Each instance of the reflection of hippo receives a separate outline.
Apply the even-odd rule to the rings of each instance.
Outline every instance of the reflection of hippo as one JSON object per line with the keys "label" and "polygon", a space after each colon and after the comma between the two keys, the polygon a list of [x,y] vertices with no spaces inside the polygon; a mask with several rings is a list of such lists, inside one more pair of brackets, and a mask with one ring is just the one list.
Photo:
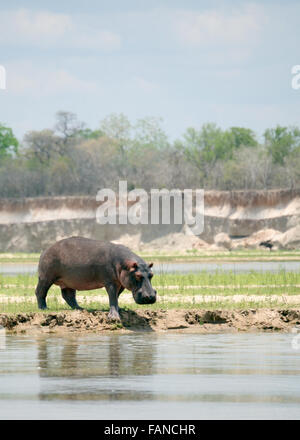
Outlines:
{"label": "reflection of hippo", "polygon": [[90,290],[105,287],[108,293],[110,306],[109,318],[116,320],[120,319],[118,311],[118,297],[125,288],[132,291],[135,302],[139,304],[150,304],[156,302],[156,293],[151,284],[152,273],[151,268],[153,264],[146,264],[145,261],[124,246],[102,241],[94,240],[81,237],[72,237],[57,242],[41,254],[38,270],[39,278],[36,293],[39,308],[45,310],[47,293],[52,284],[60,285],[63,299],[74,309],[80,309],[75,296],[77,290]]}

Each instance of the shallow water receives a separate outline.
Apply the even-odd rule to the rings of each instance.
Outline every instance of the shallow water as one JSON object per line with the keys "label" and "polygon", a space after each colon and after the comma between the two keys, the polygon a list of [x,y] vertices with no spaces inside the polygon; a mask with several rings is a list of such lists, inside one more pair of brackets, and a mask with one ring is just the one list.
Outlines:
{"label": "shallow water", "polygon": [[78,419],[234,419],[287,419],[300,418],[300,352],[292,348],[292,334],[220,334],[216,335],[135,333],[131,335],[95,335],[71,336],[41,335],[36,337],[21,335],[2,335],[0,342],[0,419],[63,419],[67,418]]}
{"label": "shallow water", "polygon": [[[277,272],[281,270],[290,271],[300,271],[300,261],[270,262],[262,261],[264,262],[257,261],[252,262],[226,262],[218,263],[210,262],[206,263],[202,262],[172,263],[156,263],[153,268],[153,271],[157,273],[183,273],[204,271],[213,272],[217,270],[224,271],[232,271],[237,273],[242,272],[257,271],[261,272],[266,271]],[[12,275],[21,274],[35,274],[37,271],[37,263],[0,263],[0,274]]]}
{"label": "shallow water", "polygon": [[206,263],[200,262],[176,263],[161,263],[157,265],[156,269],[158,272],[163,272],[170,273],[179,272],[183,273],[205,271],[211,272],[220,271],[231,271],[237,273],[254,271],[263,272],[268,271],[273,272],[277,272],[281,270],[290,271],[300,271],[300,261],[271,262],[261,261],[254,261],[252,262],[224,262],[216,263],[210,262]]}

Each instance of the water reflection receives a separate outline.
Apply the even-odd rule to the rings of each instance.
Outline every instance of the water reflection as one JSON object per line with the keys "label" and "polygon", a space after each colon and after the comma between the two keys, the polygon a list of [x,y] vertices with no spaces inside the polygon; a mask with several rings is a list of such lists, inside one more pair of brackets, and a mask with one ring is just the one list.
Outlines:
{"label": "water reflection", "polygon": [[87,341],[83,338],[41,338],[37,340],[39,373],[41,378],[51,378],[51,381],[41,381],[42,388],[39,394],[39,399],[117,400],[146,399],[153,398],[152,391],[135,390],[132,384],[132,380],[121,382],[122,378],[136,378],[140,376],[151,376],[156,374],[156,369],[153,362],[156,351],[155,337],[151,338],[151,343],[136,343],[130,339],[112,335],[99,337],[96,342],[92,339]]}
{"label": "water reflection", "polygon": [[62,418],[84,418],[161,418],[183,419],[196,418],[299,418],[300,391],[298,385],[300,374],[299,353],[291,348],[291,334],[232,334],[214,335],[180,334],[161,334],[145,332],[126,335],[89,335],[65,337],[53,335],[40,335],[36,337],[9,335],[6,341],[6,349],[0,352],[0,418],[36,417]]}
{"label": "water reflection", "polygon": [[37,342],[40,377],[90,377],[103,376],[116,377],[132,375],[150,375],[155,374],[155,370],[153,366],[153,360],[156,352],[155,337],[152,337],[150,343],[141,344],[135,344],[130,339],[116,336],[105,336],[96,340],[84,341],[84,338],[79,339],[61,338],[39,338]]}

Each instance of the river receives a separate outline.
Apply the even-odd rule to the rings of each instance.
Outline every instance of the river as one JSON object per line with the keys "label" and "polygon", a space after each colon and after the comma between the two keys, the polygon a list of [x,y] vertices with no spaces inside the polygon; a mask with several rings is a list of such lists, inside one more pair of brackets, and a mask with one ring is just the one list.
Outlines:
{"label": "river", "polygon": [[2,330],[0,342],[0,419],[9,419],[164,419],[300,419],[300,389],[300,351],[292,347],[293,334],[176,334],[158,334],[149,332],[128,334],[64,336],[48,335],[31,336],[25,335],[5,335]]}
{"label": "river", "polygon": [[[153,267],[153,271],[157,273],[183,273],[203,271],[213,272],[217,270],[234,272],[265,271],[277,272],[281,270],[290,271],[300,271],[300,261],[280,261],[276,262],[268,261],[256,261],[244,262],[238,261],[240,262],[223,262],[219,263],[213,262],[197,262],[175,263],[156,263]],[[0,274],[12,275],[21,274],[35,274],[37,271],[37,263],[0,263]]]}

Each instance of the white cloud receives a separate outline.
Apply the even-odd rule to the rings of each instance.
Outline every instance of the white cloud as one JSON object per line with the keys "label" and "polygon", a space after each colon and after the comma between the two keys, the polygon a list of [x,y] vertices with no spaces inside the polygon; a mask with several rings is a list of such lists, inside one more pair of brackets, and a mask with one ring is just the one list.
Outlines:
{"label": "white cloud", "polygon": [[38,69],[34,69],[26,63],[19,63],[8,66],[9,79],[7,85],[7,91],[15,95],[46,96],[58,94],[74,92],[79,94],[83,92],[86,93],[92,93],[99,92],[100,88],[98,84],[94,82],[81,79],[69,72],[63,69],[54,70]]}
{"label": "white cloud", "polygon": [[1,28],[0,43],[8,43],[8,44],[16,42],[21,43],[28,43],[40,45],[44,43],[50,43],[54,38],[55,42],[73,28],[71,17],[67,15],[48,12],[34,12],[24,9],[20,9],[15,11],[2,11],[0,17],[0,26]]}
{"label": "white cloud", "polygon": [[219,9],[213,9],[200,12],[196,11],[184,10],[176,13],[174,21],[175,31],[181,42],[187,45],[194,46],[224,45],[229,44],[237,45],[247,43],[251,44],[256,40],[260,33],[264,20],[262,12],[260,7],[256,5],[247,5],[243,8],[238,10],[226,10],[226,12]]}
{"label": "white cloud", "polygon": [[68,48],[72,47],[79,48],[107,50],[114,50],[119,48],[121,44],[121,38],[118,34],[105,29],[99,29],[95,24],[91,26],[88,22],[82,22],[79,18],[75,18],[70,15],[50,12],[46,11],[36,12],[25,9],[19,9],[12,11],[2,11],[0,17],[0,27],[1,31],[0,38],[0,45],[15,45],[20,46],[27,45],[39,47],[58,46],[64,48]]}

